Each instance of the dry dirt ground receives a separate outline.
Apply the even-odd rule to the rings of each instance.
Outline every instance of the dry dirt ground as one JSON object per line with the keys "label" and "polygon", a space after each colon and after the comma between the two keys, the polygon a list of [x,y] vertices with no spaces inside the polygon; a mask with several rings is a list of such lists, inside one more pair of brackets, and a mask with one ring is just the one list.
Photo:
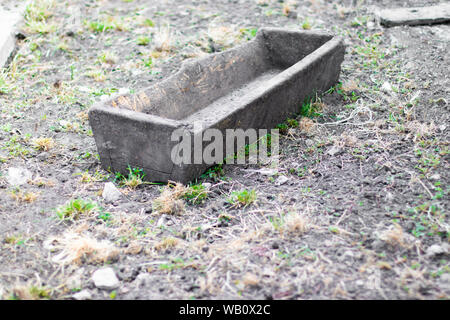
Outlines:
{"label": "dry dirt ground", "polygon": [[[448,299],[450,295],[449,232],[449,114],[450,92],[449,71],[450,25],[382,28],[374,14],[378,8],[427,5],[446,1],[306,0],[291,1],[259,0],[153,0],[35,0],[27,11],[16,54],[0,75],[0,295],[4,299],[71,299],[78,293],[93,299]],[[282,139],[279,168],[228,165],[211,169],[193,185],[172,187],[142,183],[139,167],[126,177],[102,170],[86,113],[94,102],[118,92],[136,92],[178,71],[181,61],[232,47],[253,37],[256,30],[264,26],[327,31],[343,37],[347,46],[340,82],[312,105],[314,112],[287,121]],[[92,280],[93,271],[111,266],[120,283],[100,290]],[[11,167],[31,171],[27,184],[11,185],[6,178]],[[123,196],[110,204],[101,195],[107,181],[113,181]]]}

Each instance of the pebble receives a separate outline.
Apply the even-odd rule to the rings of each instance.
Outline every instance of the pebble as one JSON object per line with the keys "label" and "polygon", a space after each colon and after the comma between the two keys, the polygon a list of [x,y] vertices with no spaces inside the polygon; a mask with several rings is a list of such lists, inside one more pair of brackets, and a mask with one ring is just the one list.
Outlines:
{"label": "pebble", "polygon": [[289,179],[285,176],[282,175],[278,177],[276,181],[277,186],[278,185],[282,185],[286,183]]}
{"label": "pebble", "polygon": [[112,97],[108,96],[110,95],[101,95],[103,96],[99,96],[101,97],[99,98],[101,102],[105,102]]}
{"label": "pebble", "polygon": [[164,225],[166,219],[165,215],[163,215],[158,219],[157,223],[157,227],[160,227]]}
{"label": "pebble", "polygon": [[82,291],[75,293],[72,297],[76,300],[91,300],[92,298],[92,297],[91,293],[87,290],[82,290]]}
{"label": "pebble", "polygon": [[344,252],[338,259],[340,262],[351,263],[352,263],[354,259],[354,255],[352,251],[348,250]]}
{"label": "pebble", "polygon": [[441,179],[441,176],[438,174],[434,174],[429,178],[432,180],[437,181]]}
{"label": "pebble", "polygon": [[364,285],[364,281],[362,280],[358,280],[355,282],[356,286],[361,287],[365,286]]}
{"label": "pebble", "polygon": [[262,168],[264,169],[254,170],[246,170],[252,172],[256,172],[262,175],[268,176],[272,176],[278,173],[278,170],[276,169],[268,169]]}
{"label": "pebble", "polygon": [[436,244],[432,244],[426,251],[426,255],[430,257],[431,257],[446,253],[446,252],[445,248],[440,245]]}
{"label": "pebble", "polygon": [[9,167],[8,170],[6,177],[7,182],[11,185],[17,185],[15,186],[26,184],[28,180],[31,180],[32,176],[32,172],[24,168],[16,167]]}
{"label": "pebble", "polygon": [[120,283],[113,269],[109,267],[107,268],[99,269],[93,273],[92,278],[93,281],[95,286],[100,289],[108,290],[112,290],[118,288]]}
{"label": "pebble", "polygon": [[441,275],[440,278],[439,277],[441,283],[443,283],[450,284],[450,273],[445,273]]}
{"label": "pebble", "polygon": [[49,153],[47,152],[43,152],[36,156],[36,157],[39,161],[43,161],[47,160],[48,156],[49,158]]}
{"label": "pebble", "polygon": [[102,195],[103,198],[108,202],[112,202],[116,201],[120,198],[122,194],[115,186],[112,182],[106,182],[104,188]]}
{"label": "pebble", "polygon": [[211,183],[205,182],[201,184],[203,185],[203,187],[207,189],[208,189],[213,185]]}
{"label": "pebble", "polygon": [[60,122],[59,120],[59,125],[63,127],[65,127],[69,125],[70,123],[69,121],[65,120],[61,120]]}
{"label": "pebble", "polygon": [[141,273],[136,277],[135,282],[135,283],[138,288],[142,288],[148,286],[150,286],[152,277],[151,276],[149,273]]}
{"label": "pebble", "polygon": [[334,145],[327,151],[327,153],[328,155],[333,156],[340,154],[342,150],[338,146]]}
{"label": "pebble", "polygon": [[394,195],[390,192],[387,192],[386,195],[386,200],[387,202],[391,202],[395,199]]}
{"label": "pebble", "polygon": [[391,93],[393,91],[392,88],[391,84],[388,82],[384,82],[382,86],[381,87],[381,91],[388,93]]}
{"label": "pebble", "polygon": [[118,95],[125,95],[130,93],[130,89],[128,88],[120,88],[118,91]]}
{"label": "pebble", "polygon": [[383,250],[385,246],[385,242],[379,239],[375,240],[372,244],[372,246],[371,246],[373,250],[378,251],[379,251]]}

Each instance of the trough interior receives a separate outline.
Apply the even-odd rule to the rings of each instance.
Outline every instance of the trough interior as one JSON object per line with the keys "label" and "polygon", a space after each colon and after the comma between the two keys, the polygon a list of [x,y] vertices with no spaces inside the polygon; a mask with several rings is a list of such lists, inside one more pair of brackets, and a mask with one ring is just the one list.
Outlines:
{"label": "trough interior", "polygon": [[[299,31],[282,31],[275,29],[261,29],[253,40],[232,49],[193,61],[186,61],[179,72],[166,80],[147,89],[138,94],[121,96],[111,101],[113,107],[127,108],[132,110],[175,120],[213,119],[221,112],[229,112],[230,108],[237,107],[239,99],[259,87],[263,86],[277,75],[301,60],[327,42],[333,36]],[[225,104],[228,108],[219,108]]]}

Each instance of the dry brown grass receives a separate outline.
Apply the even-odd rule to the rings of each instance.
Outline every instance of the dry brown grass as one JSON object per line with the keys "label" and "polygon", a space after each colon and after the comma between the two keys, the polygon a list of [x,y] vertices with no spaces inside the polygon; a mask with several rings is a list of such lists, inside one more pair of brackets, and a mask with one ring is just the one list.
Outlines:
{"label": "dry brown grass", "polygon": [[142,251],[143,247],[140,243],[136,241],[132,241],[125,250],[124,250],[126,254],[136,255],[140,253]]}
{"label": "dry brown grass", "polygon": [[26,14],[26,19],[29,21],[44,21],[54,15],[55,0],[34,0],[29,3],[26,9],[25,16]]}
{"label": "dry brown grass", "polygon": [[349,7],[342,6],[338,4],[336,4],[336,10],[338,14],[341,19],[344,19],[347,14],[353,11],[353,9]]}
{"label": "dry brown grass", "polygon": [[299,127],[302,132],[309,134],[313,132],[316,127],[316,123],[311,119],[307,117],[302,117],[299,123]]}
{"label": "dry brown grass", "polygon": [[226,49],[231,47],[238,42],[240,33],[237,29],[232,26],[217,25],[213,23],[208,27],[207,36],[210,39],[215,43],[222,46]]}
{"label": "dry brown grass", "polygon": [[160,214],[181,214],[184,210],[184,201],[179,199],[186,193],[187,189],[183,184],[173,182],[169,182],[167,186],[165,186],[160,196],[153,201],[153,209]]}
{"label": "dry brown grass", "polygon": [[100,263],[104,263],[116,259],[120,253],[119,249],[115,248],[113,244],[105,240],[99,241],[89,236],[76,233],[72,231],[68,231],[61,237],[56,237],[51,240],[53,250],[61,250],[52,260],[53,262],[65,265],[70,264],[75,264],[80,265],[84,262],[95,264]]}
{"label": "dry brown grass", "polygon": [[51,138],[41,137],[33,140],[33,144],[36,148],[37,149],[43,151],[47,151],[54,147],[55,145],[55,141]]}
{"label": "dry brown grass", "polygon": [[357,137],[350,133],[344,132],[338,137],[334,139],[334,144],[338,146],[339,147],[355,147],[359,145],[359,141]]}
{"label": "dry brown grass", "polygon": [[28,183],[32,185],[34,185],[40,187],[44,186],[48,187],[52,187],[55,185],[55,181],[38,176],[33,179],[34,180],[29,180]]}
{"label": "dry brown grass", "polygon": [[381,234],[380,239],[381,239],[387,243],[395,247],[405,247],[406,245],[405,239],[405,235],[402,228],[399,224],[395,224],[392,226],[387,230]]}
{"label": "dry brown grass", "polygon": [[172,248],[176,247],[179,243],[180,242],[179,239],[171,237],[167,237],[162,240],[155,245],[155,249],[158,251]]}
{"label": "dry brown grass", "polygon": [[14,299],[21,300],[36,300],[49,299],[52,291],[40,285],[25,285],[21,284],[23,285],[17,285],[11,290],[10,297]]}
{"label": "dry brown grass", "polygon": [[110,225],[105,229],[112,235],[116,238],[124,238],[134,240],[137,238],[136,227],[144,225],[148,220],[148,215],[141,211],[137,212],[116,212],[110,222]]}
{"label": "dry brown grass", "polygon": [[256,0],[256,3],[261,6],[268,6],[273,3],[275,3],[276,0]]}
{"label": "dry brown grass", "polygon": [[348,81],[342,85],[342,90],[347,93],[351,93],[353,91],[358,90],[358,86],[357,82],[353,80],[350,80]]}
{"label": "dry brown grass", "polygon": [[436,131],[436,127],[433,123],[429,123],[429,124],[421,122],[414,120],[415,121],[406,122],[405,124],[405,128],[407,128],[414,136],[413,141],[415,142],[420,139],[425,138],[427,138],[433,135]]}
{"label": "dry brown grass", "polygon": [[18,202],[24,202],[31,203],[35,201],[38,198],[39,194],[31,191],[23,192],[19,190],[15,190],[10,193],[11,198]]}
{"label": "dry brown grass", "polygon": [[105,63],[110,65],[114,65],[117,63],[119,59],[117,55],[111,51],[105,51],[100,54],[99,59],[100,62]]}
{"label": "dry brown grass", "polygon": [[296,213],[291,213],[286,216],[285,219],[285,226],[283,229],[285,232],[291,235],[302,235],[307,232],[310,228],[310,222],[308,218],[304,216],[299,213],[295,212]]}
{"label": "dry brown grass", "polygon": [[199,277],[198,279],[201,293],[205,293],[214,294],[221,290],[217,287],[218,280],[218,276],[216,271],[211,271],[206,274],[206,277]]}
{"label": "dry brown grass", "polygon": [[104,82],[107,78],[104,72],[101,68],[95,67],[96,68],[92,68],[85,73],[85,77],[86,76],[93,79],[94,81],[99,82]]}
{"label": "dry brown grass", "polygon": [[260,279],[257,275],[248,272],[243,276],[242,281],[245,286],[255,286],[259,284],[260,283]]}
{"label": "dry brown grass", "polygon": [[89,115],[87,111],[82,111],[78,113],[77,113],[76,117],[82,121],[82,123],[84,123],[88,121],[89,119]]}
{"label": "dry brown grass", "polygon": [[153,37],[153,48],[158,52],[170,52],[174,49],[175,45],[175,36],[170,27],[167,26],[158,28]]}
{"label": "dry brown grass", "polygon": [[292,10],[290,4],[288,3],[284,3],[283,6],[282,11],[283,15],[288,16]]}

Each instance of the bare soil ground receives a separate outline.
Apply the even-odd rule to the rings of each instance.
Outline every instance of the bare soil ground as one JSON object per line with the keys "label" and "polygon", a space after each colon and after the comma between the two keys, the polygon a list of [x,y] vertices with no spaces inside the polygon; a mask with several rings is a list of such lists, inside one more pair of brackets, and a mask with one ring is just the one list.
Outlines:
{"label": "bare soil ground", "polygon": [[[94,299],[448,299],[450,294],[449,235],[449,114],[450,92],[449,71],[450,25],[382,28],[373,14],[377,9],[398,6],[398,1],[352,0],[329,1],[219,0],[178,1],[112,0],[40,0],[28,11],[17,53],[0,77],[0,296],[4,299],[68,299],[84,289]],[[314,105],[316,114],[291,121],[281,140],[281,160],[278,169],[227,165],[209,171],[198,183],[208,194],[193,201],[187,195],[178,199],[177,189],[140,183],[138,174],[124,179],[101,169],[86,111],[95,101],[118,92],[136,92],[176,72],[183,60],[226,49],[251,38],[257,29],[265,26],[328,31],[343,37],[348,48],[339,83]],[[91,280],[92,272],[106,265],[113,268],[121,284],[113,290],[98,289]],[[28,183],[16,187],[8,183],[6,177],[10,167],[26,168],[33,174]],[[114,181],[124,197],[110,204],[101,197],[106,181]],[[256,202],[246,198],[241,205],[229,199],[244,190],[255,191]],[[401,5],[420,6],[444,1],[404,0]],[[154,202],[162,194],[170,207],[166,214]]]}

